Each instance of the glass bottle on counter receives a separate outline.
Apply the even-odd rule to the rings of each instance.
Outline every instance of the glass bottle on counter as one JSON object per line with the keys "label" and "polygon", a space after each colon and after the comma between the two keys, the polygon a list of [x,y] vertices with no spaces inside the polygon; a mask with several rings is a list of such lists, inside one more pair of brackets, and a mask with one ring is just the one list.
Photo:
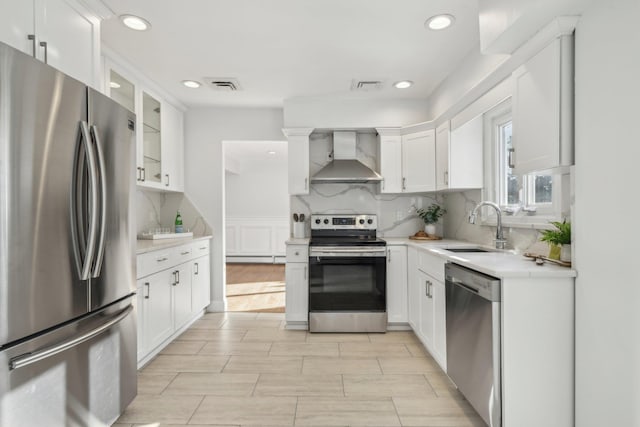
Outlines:
{"label": "glass bottle on counter", "polygon": [[183,233],[184,231],[182,219],[181,215],[179,210],[178,209],[175,221],[175,233]]}

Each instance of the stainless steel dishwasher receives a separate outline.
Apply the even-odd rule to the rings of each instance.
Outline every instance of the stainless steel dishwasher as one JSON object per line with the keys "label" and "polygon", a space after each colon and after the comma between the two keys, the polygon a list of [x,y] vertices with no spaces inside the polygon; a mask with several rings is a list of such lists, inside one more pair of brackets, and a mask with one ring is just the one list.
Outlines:
{"label": "stainless steel dishwasher", "polygon": [[484,274],[455,264],[445,264],[445,273],[447,361],[447,373],[460,391],[476,410],[483,420],[491,427],[501,427],[501,362],[500,329],[501,283],[499,279]]}

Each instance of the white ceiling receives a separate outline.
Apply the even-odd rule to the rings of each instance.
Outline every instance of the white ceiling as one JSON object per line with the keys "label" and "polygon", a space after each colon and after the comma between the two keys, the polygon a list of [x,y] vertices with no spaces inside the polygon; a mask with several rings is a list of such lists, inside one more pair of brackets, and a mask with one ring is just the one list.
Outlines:
{"label": "white ceiling", "polygon": [[[478,17],[477,0],[184,0],[102,0],[117,15],[102,22],[102,41],[175,97],[188,105],[251,106],[281,106],[285,98],[317,96],[344,98],[396,99],[401,98],[426,99],[432,91],[460,62],[471,50],[478,48]],[[204,86],[196,90],[185,88],[180,82],[186,78],[203,82],[203,77],[236,77],[244,90],[233,93],[219,92]],[[426,18],[439,13],[450,13],[456,17],[455,24],[447,30],[436,32],[424,29]],[[136,32],[123,26],[117,16],[125,13],[136,14],[151,22],[153,28],[146,32]],[[352,80],[384,80],[387,86],[381,91],[362,93],[349,92]],[[404,79],[415,81],[414,87],[401,91],[391,87],[392,83]]]}
{"label": "white ceiling", "polygon": [[[287,158],[287,141],[233,141],[224,143],[224,151],[225,159],[232,159],[238,161],[241,159],[255,157],[255,158],[268,160],[278,158]],[[269,152],[275,152],[274,154],[270,154]]]}

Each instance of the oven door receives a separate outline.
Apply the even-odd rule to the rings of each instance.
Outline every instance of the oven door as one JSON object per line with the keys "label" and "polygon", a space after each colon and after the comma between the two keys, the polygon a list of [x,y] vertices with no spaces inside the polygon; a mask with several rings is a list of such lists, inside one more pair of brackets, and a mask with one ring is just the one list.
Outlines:
{"label": "oven door", "polygon": [[384,247],[352,248],[348,247],[324,248],[312,248],[309,260],[309,312],[386,312],[386,253]]}

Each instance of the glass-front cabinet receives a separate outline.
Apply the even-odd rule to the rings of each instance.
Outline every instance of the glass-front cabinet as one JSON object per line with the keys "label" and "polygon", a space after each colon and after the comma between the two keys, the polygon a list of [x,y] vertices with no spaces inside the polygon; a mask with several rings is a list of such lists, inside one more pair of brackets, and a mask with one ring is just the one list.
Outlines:
{"label": "glass-front cabinet", "polygon": [[146,182],[162,183],[162,151],[161,147],[162,141],[161,128],[161,103],[152,96],[143,91],[142,100],[143,107],[142,114],[142,119],[143,155],[142,159],[143,177]]}
{"label": "glass-front cabinet", "polygon": [[126,67],[120,67],[109,59],[105,58],[105,75],[107,79],[105,83],[105,93],[126,108],[136,113],[136,180],[138,186],[150,189],[170,191],[183,191],[183,144],[184,132],[183,111],[167,101],[146,86],[144,78],[131,71],[126,71]]}

